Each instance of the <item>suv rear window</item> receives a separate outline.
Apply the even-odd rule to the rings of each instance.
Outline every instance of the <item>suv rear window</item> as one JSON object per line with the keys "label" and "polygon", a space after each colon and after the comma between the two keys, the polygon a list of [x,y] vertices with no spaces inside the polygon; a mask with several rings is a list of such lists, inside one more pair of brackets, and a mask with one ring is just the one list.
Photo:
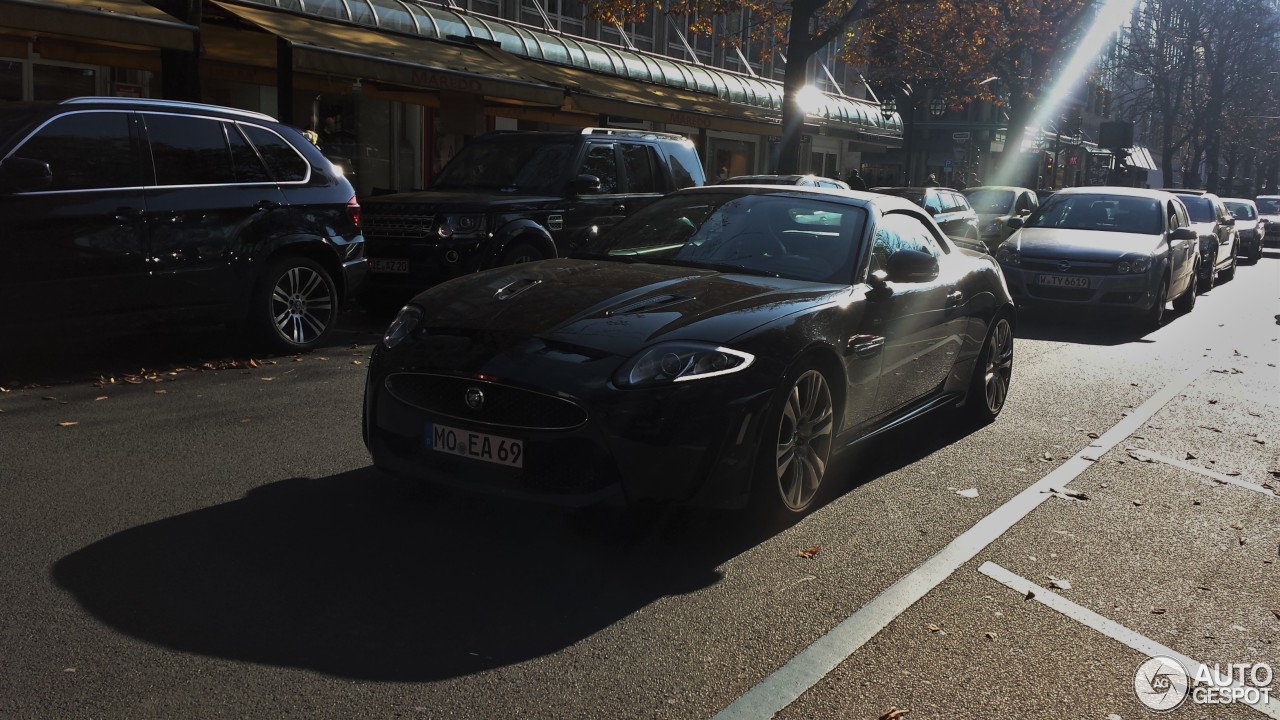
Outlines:
{"label": "suv rear window", "polygon": [[74,190],[138,186],[138,154],[130,137],[128,112],[71,112],[53,119],[14,152],[14,156],[48,162],[52,173],[52,183],[46,190]]}

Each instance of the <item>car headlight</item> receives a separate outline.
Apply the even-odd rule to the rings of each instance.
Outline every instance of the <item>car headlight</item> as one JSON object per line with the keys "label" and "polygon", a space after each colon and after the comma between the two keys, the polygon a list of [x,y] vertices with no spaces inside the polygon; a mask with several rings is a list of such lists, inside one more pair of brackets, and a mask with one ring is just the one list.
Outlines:
{"label": "car headlight", "polygon": [[455,237],[468,237],[484,233],[484,216],[480,214],[450,214],[439,216],[437,224],[437,235],[444,239]]}
{"label": "car headlight", "polygon": [[998,249],[996,255],[997,261],[1002,264],[1014,266],[1020,265],[1021,260],[1019,251],[1006,245],[1001,245]]}
{"label": "car headlight", "polygon": [[646,349],[624,364],[615,375],[615,383],[621,387],[637,387],[710,378],[738,372],[750,367],[755,358],[751,354],[708,343],[688,342],[670,342],[659,344]]}
{"label": "car headlight", "polygon": [[1117,272],[1121,274],[1136,273],[1143,273],[1150,269],[1152,261],[1150,256],[1128,256],[1117,262],[1116,267]]}
{"label": "car headlight", "polygon": [[383,337],[383,345],[388,349],[392,349],[409,337],[423,317],[422,309],[414,305],[406,305],[399,312],[393,320]]}

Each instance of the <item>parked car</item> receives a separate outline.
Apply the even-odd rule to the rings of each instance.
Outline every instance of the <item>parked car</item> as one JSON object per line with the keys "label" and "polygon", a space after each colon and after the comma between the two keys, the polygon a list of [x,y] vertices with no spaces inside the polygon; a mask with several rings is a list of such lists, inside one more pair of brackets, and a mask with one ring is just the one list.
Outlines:
{"label": "parked car", "polygon": [[1179,195],[1186,206],[1199,239],[1201,256],[1199,288],[1201,292],[1211,289],[1219,281],[1228,281],[1233,278],[1236,270],[1239,241],[1234,218],[1217,195],[1200,190],[1176,188],[1165,190]]}
{"label": "parked car", "polygon": [[926,213],[903,199],[813,188],[718,185],[675,192],[622,221],[610,234],[590,240],[572,257],[499,268],[455,279],[418,294],[395,318],[369,361],[363,436],[377,468],[409,478],[578,505],[620,497],[633,504],[679,501],[725,506],[752,504],[783,517],[805,513],[828,486],[827,462],[838,450],[931,409],[959,405],[974,421],[989,422],[999,414],[1008,396],[1013,358],[1014,310],[994,258],[955,248]]}
{"label": "parked car", "polygon": [[1098,309],[1129,313],[1149,327],[1160,326],[1169,299],[1180,312],[1188,312],[1195,306],[1201,258],[1197,243],[1198,237],[1181,196],[1161,191],[1118,187],[1076,187],[1059,190],[1024,221],[1015,217],[1009,222],[1017,230],[995,253],[1017,304]]}
{"label": "parked car", "polygon": [[756,184],[789,185],[808,187],[822,187],[836,189],[850,190],[850,186],[844,181],[813,175],[747,175],[730,177],[719,184]]}
{"label": "parked car", "polygon": [[60,331],[69,322],[102,328],[217,322],[248,330],[260,344],[283,353],[307,349],[322,341],[335,323],[341,302],[357,290],[366,268],[359,207],[352,185],[300,132],[262,114],[206,105],[158,100],[85,97],[54,104],[4,105],[0,110],[0,204],[10,219],[0,227],[0,247],[8,261],[0,266],[0,302],[8,309],[0,323]]}
{"label": "parked car", "polygon": [[1259,215],[1255,201],[1244,198],[1222,198],[1223,202],[1227,209],[1235,219],[1235,226],[1240,246],[1240,253],[1252,263],[1258,262],[1262,256],[1265,236],[1267,232],[1268,222]]}
{"label": "parked car", "polygon": [[1260,219],[1266,223],[1266,231],[1264,242],[1264,247],[1280,247],[1280,195],[1263,195],[1255,197],[1255,202],[1259,213]]}
{"label": "parked car", "polygon": [[970,241],[980,240],[978,215],[963,194],[953,189],[942,187],[873,187],[870,192],[899,196],[907,199],[924,208],[948,236]]}
{"label": "parked car", "polygon": [[646,131],[589,128],[576,132],[498,131],[477,137],[450,160],[428,191],[380,196],[364,200],[364,226],[372,273],[361,302],[373,309],[393,312],[417,292],[438,282],[486,268],[560,256],[570,252],[669,191],[705,184],[705,176],[694,145],[684,136]]}
{"label": "parked car", "polygon": [[962,192],[977,214],[981,241],[988,247],[990,252],[994,253],[998,247],[1014,230],[1008,226],[1008,221],[1014,217],[1027,218],[1039,205],[1039,199],[1034,190],[1011,186],[976,186],[967,188]]}

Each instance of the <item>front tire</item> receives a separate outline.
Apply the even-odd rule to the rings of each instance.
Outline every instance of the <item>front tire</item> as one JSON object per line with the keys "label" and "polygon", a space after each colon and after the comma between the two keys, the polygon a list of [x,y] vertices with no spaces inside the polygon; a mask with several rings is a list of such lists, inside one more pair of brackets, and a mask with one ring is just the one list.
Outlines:
{"label": "front tire", "polygon": [[1199,292],[1203,293],[1212,290],[1216,283],[1218,274],[1215,257],[1208,261],[1208,268],[1202,277],[1199,286]]}
{"label": "front tire", "polygon": [[1154,330],[1159,328],[1163,323],[1165,308],[1168,301],[1169,283],[1168,276],[1162,278],[1157,294],[1156,298],[1151,308],[1144,314],[1142,324],[1148,329]]}
{"label": "front tire", "polygon": [[338,296],[336,286],[329,274],[318,262],[301,256],[288,256],[273,261],[260,278],[251,300],[249,328],[259,342],[268,349],[283,353],[295,353],[313,348],[328,335],[336,321],[338,310]]}
{"label": "front tire", "polygon": [[822,372],[811,366],[806,366],[792,375],[775,401],[767,419],[756,468],[754,488],[756,505],[768,518],[783,520],[798,518],[812,507],[823,489],[835,432],[835,414],[833,398],[827,378]]}
{"label": "front tire", "polygon": [[1226,282],[1234,279],[1238,263],[1237,246],[1233,246],[1230,262],[1229,266],[1221,272],[1221,282]]}
{"label": "front tire", "polygon": [[1000,414],[1006,402],[1011,382],[1013,362],[1013,332],[1012,325],[1007,317],[998,316],[989,330],[981,352],[975,365],[965,406],[965,411],[971,421],[978,425],[990,424]]}

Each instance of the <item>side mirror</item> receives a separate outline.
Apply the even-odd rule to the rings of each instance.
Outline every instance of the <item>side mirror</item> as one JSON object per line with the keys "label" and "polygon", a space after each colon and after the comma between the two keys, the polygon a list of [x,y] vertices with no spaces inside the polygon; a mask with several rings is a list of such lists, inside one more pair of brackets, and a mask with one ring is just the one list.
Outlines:
{"label": "side mirror", "polygon": [[1169,239],[1172,241],[1182,240],[1189,241],[1195,241],[1198,237],[1196,231],[1188,227],[1179,227],[1170,232]]}
{"label": "side mirror", "polygon": [[12,192],[23,192],[39,190],[51,186],[53,179],[51,169],[47,162],[30,158],[10,157],[0,163],[0,189]]}
{"label": "side mirror", "polygon": [[1229,216],[1221,222],[1223,224],[1229,226],[1233,226],[1236,224],[1236,220],[1233,216]]}
{"label": "side mirror", "polygon": [[1006,223],[1006,227],[1010,229],[1015,230],[1022,228],[1025,224],[1025,217],[1018,216],[1020,217],[1011,217]]}
{"label": "side mirror", "polygon": [[601,182],[599,177],[587,174],[583,174],[575,177],[570,184],[571,193],[575,195],[598,194],[601,189]]}
{"label": "side mirror", "polygon": [[931,280],[937,277],[939,273],[939,264],[937,258],[928,253],[914,250],[903,249],[893,252],[888,258],[887,263],[888,279],[897,282],[922,282]]}
{"label": "side mirror", "polygon": [[892,288],[888,287],[888,273],[882,269],[878,269],[869,273],[867,283],[871,289],[868,298],[879,300],[886,299],[893,294]]}

